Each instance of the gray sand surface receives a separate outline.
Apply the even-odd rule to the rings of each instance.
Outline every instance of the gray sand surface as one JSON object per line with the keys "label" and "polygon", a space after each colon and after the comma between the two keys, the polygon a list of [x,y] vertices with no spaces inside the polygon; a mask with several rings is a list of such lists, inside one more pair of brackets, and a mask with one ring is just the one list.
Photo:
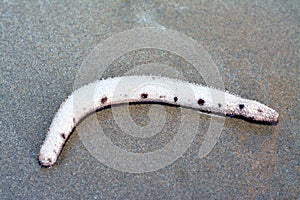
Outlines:
{"label": "gray sand surface", "polygon": [[[300,145],[299,88],[299,1],[238,1],[218,0],[214,1],[105,1],[101,2],[87,1],[0,1],[0,64],[1,68],[0,129],[0,199],[230,199],[300,199],[299,176]],[[92,72],[97,70],[97,66],[87,73],[82,64],[98,44],[122,32],[143,27],[155,27],[164,30],[174,30],[194,39],[209,54],[216,65],[226,90],[246,98],[258,100],[280,112],[280,123],[271,126],[252,123],[239,119],[225,118],[224,126],[215,146],[207,156],[199,158],[198,154],[211,120],[217,117],[205,115],[197,111],[167,106],[158,107],[158,110],[165,110],[165,124],[155,136],[145,139],[131,136],[123,132],[124,128],[117,125],[114,112],[122,116],[125,111],[122,106],[100,111],[85,119],[72,134],[64,148],[56,165],[51,168],[41,168],[37,159],[39,149],[44,140],[52,119],[63,100],[77,87],[76,83],[83,77],[89,82],[98,78],[120,76],[127,73],[135,74],[146,73],[180,78],[181,75],[191,82],[208,83],[194,69],[190,62],[178,52],[169,52],[162,49],[149,48],[139,49],[115,56],[113,61],[101,75]],[[87,149],[81,140],[79,132],[86,129],[84,124],[89,122],[93,116],[97,118],[105,133],[116,146],[131,152],[142,153],[159,149],[168,144],[175,136],[181,125],[181,118],[185,120],[185,132],[197,131],[195,138],[185,152],[171,164],[158,170],[145,173],[133,173],[117,170],[97,160]],[[146,126],[152,119],[147,114],[152,105],[130,105],[130,114],[137,126]],[[159,62],[158,68],[140,69],[139,65]],[[166,45],[186,44],[176,38]],[[184,52],[190,51],[188,46],[180,49]],[[208,80],[215,80],[213,74]],[[110,44],[112,49],[118,44]],[[98,61],[92,57],[89,61]]]}

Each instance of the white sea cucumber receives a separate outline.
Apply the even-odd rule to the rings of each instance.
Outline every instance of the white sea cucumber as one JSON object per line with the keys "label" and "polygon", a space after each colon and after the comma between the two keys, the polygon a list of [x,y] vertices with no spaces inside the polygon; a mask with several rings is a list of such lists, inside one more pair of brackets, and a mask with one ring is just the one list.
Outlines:
{"label": "white sea cucumber", "polygon": [[96,81],[84,86],[74,91],[65,101],[60,107],[53,120],[45,140],[40,150],[38,158],[41,165],[48,167],[54,165],[66,141],[76,125],[87,115],[100,109],[111,105],[118,104],[136,102],[153,102],[176,105],[191,108],[223,115],[236,116],[251,120],[255,122],[277,123],[279,114],[276,111],[256,101],[245,99],[220,90],[215,89],[204,86],[169,78],[153,76],[125,76]]}

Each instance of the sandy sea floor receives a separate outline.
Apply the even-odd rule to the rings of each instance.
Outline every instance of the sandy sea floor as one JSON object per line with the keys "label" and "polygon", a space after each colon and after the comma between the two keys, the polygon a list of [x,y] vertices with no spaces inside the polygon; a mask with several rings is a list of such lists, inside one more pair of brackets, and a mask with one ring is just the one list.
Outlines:
{"label": "sandy sea floor", "polygon": [[[299,1],[238,1],[218,0],[214,1],[105,1],[101,2],[79,1],[0,1],[0,64],[1,68],[0,141],[0,199],[230,199],[300,199],[299,176],[300,145],[299,115]],[[272,126],[257,124],[233,118],[225,118],[214,148],[204,157],[199,157],[198,152],[208,132],[211,120],[220,119],[197,111],[177,107],[148,105],[129,105],[130,115],[126,114],[126,105],[100,111],[87,118],[75,129],[64,148],[55,166],[51,168],[41,168],[37,159],[38,152],[53,118],[60,105],[71,92],[80,85],[95,79],[142,73],[159,75],[179,78],[183,77],[188,81],[210,85],[219,77],[225,89],[246,98],[257,100],[277,110],[280,115],[279,123]],[[88,132],[89,122],[93,119],[97,119],[107,137],[118,147],[134,153],[143,153],[155,151],[170,143],[181,129],[187,133],[195,132],[193,140],[179,158],[153,172],[130,173],[125,170],[117,170],[94,157],[81,139],[80,132]],[[131,118],[138,127],[146,126],[154,119],[159,118],[163,123],[161,127],[152,127],[149,131],[159,129],[151,138],[140,138],[127,134],[125,130],[127,126],[118,124],[116,115],[121,119]],[[144,34],[140,37],[126,34],[127,40],[119,43],[117,34],[127,31],[146,27],[179,32],[187,37],[158,38],[154,39]],[[102,67],[95,55],[105,49],[109,49],[105,59],[111,57],[111,61],[104,71],[98,71]],[[193,66],[193,60],[200,59],[203,66],[215,65],[219,76],[213,73],[204,78],[208,73],[197,66]],[[193,57],[193,46],[189,45],[186,38],[190,38],[204,49],[195,50],[200,56]],[[136,40],[146,48],[130,49]],[[204,62],[204,57],[209,55],[214,64]],[[121,43],[129,48],[119,52]],[[163,110],[164,118],[154,114]],[[105,44],[106,38],[112,38],[112,42]],[[107,46],[99,46],[99,52],[95,51],[95,47],[102,44]],[[112,159],[118,159],[118,155],[111,154]],[[179,51],[167,51],[173,47]],[[156,108],[156,112],[147,112]]]}

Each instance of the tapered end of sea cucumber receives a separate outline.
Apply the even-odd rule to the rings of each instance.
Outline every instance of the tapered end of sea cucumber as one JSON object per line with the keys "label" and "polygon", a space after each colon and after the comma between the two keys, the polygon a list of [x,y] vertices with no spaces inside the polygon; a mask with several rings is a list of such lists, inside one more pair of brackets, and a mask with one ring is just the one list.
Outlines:
{"label": "tapered end of sea cucumber", "polygon": [[273,122],[278,122],[279,120],[279,113],[274,110],[274,112],[273,116],[274,114],[273,118]]}
{"label": "tapered end of sea cucumber", "polygon": [[263,122],[267,122],[272,124],[276,124],[279,120],[279,113],[272,109],[264,105],[259,105],[256,111],[254,116],[254,120]]}
{"label": "tapered end of sea cucumber", "polygon": [[56,161],[51,160],[51,158],[47,158],[40,155],[42,154],[39,154],[38,157],[39,164],[43,167],[50,167],[54,165]]}
{"label": "tapered end of sea cucumber", "polygon": [[56,163],[57,159],[57,154],[54,152],[52,152],[42,147],[38,155],[38,160],[40,165],[44,167],[50,167],[54,165]]}
{"label": "tapered end of sea cucumber", "polygon": [[248,119],[253,119],[254,121],[266,123],[273,124],[277,124],[279,120],[279,113],[274,110],[273,109],[266,106],[262,104],[259,103],[255,106],[250,106],[251,108],[248,116],[246,116],[250,118]]}
{"label": "tapered end of sea cucumber", "polygon": [[243,118],[253,122],[269,124],[277,124],[279,120],[279,113],[277,112],[273,109],[263,104],[256,101],[243,99],[244,100],[232,103],[233,104],[228,104],[227,110],[226,114],[235,116]]}

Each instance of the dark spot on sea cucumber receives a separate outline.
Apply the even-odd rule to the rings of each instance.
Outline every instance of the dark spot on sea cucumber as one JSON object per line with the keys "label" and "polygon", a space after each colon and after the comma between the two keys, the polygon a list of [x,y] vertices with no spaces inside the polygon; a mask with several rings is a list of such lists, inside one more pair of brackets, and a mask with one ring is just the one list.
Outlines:
{"label": "dark spot on sea cucumber", "polygon": [[148,97],[148,94],[146,93],[142,93],[141,95],[141,99],[142,98],[144,99]]}
{"label": "dark spot on sea cucumber", "polygon": [[52,151],[56,154],[58,153],[54,150]]}
{"label": "dark spot on sea cucumber", "polygon": [[259,109],[258,108],[258,112],[263,112],[263,110]]}
{"label": "dark spot on sea cucumber", "polygon": [[205,101],[203,99],[199,99],[198,102],[199,105],[202,106],[204,105]]}
{"label": "dark spot on sea cucumber", "polygon": [[163,95],[160,95],[159,98],[165,98],[167,96]]}
{"label": "dark spot on sea cucumber", "polygon": [[178,97],[174,97],[174,102],[177,102],[178,101]]}
{"label": "dark spot on sea cucumber", "polygon": [[239,109],[243,109],[245,107],[244,104],[239,104]]}
{"label": "dark spot on sea cucumber", "polygon": [[74,125],[76,121],[74,117],[73,120]]}
{"label": "dark spot on sea cucumber", "polygon": [[107,100],[108,98],[107,97],[103,97],[101,100],[101,103],[104,104]]}
{"label": "dark spot on sea cucumber", "polygon": [[51,163],[53,161],[49,158],[46,160]]}
{"label": "dark spot on sea cucumber", "polygon": [[220,103],[218,103],[218,107],[221,108],[222,104]]}
{"label": "dark spot on sea cucumber", "polygon": [[66,139],[66,137],[65,133],[62,133],[61,136],[63,139]]}

